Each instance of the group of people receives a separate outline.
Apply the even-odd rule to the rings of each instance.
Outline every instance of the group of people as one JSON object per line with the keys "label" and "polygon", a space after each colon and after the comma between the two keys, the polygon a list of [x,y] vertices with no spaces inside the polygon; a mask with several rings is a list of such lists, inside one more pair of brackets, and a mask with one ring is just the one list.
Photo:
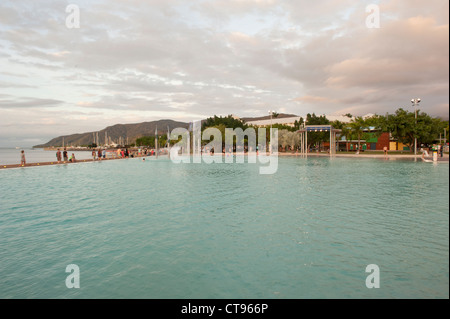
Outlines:
{"label": "group of people", "polygon": [[[135,155],[139,156],[150,156],[155,155],[154,150],[140,149],[136,152],[131,152],[126,148],[124,149],[118,149],[114,151],[108,151],[114,158],[124,158],[135,157]],[[107,158],[107,153],[106,149],[101,149],[96,150],[92,150],[92,156],[93,160],[101,160]],[[56,156],[59,163],[61,160],[61,156],[63,156],[65,161],[74,162],[76,161],[75,156],[73,152],[71,157],[67,158],[68,154],[66,149],[62,152],[58,149]]]}
{"label": "group of people", "polygon": [[[97,150],[93,150],[92,152],[92,156],[93,160],[97,160],[106,159],[106,150],[104,149],[99,149]],[[113,156],[116,158],[126,158],[130,157],[130,153],[129,153],[128,149],[117,149],[117,151],[112,152]]]}
{"label": "group of people", "polygon": [[[131,157],[132,158],[136,156],[138,157],[145,156],[153,156],[156,154],[154,150],[142,149],[138,149],[137,151],[131,152],[126,148],[124,149],[118,149],[113,151],[109,151],[110,155],[111,153],[114,158],[127,158]],[[62,151],[58,147],[56,154],[56,159],[58,163],[65,162],[70,162],[74,163],[77,161],[74,152],[69,157],[69,153],[65,147]],[[100,149],[96,150],[93,150],[92,153],[93,160],[99,160],[107,158],[107,153],[106,149]],[[25,151],[21,149],[21,166],[26,166],[26,162]]]}
{"label": "group of people", "polygon": [[[74,153],[69,157],[68,158],[68,153],[65,147],[62,153],[60,149],[57,150],[56,155],[57,161],[58,163],[62,161],[67,162],[76,162],[76,159]],[[21,150],[21,166],[25,166],[26,164],[26,158],[24,150]]]}
{"label": "group of people", "polygon": [[65,147],[62,153],[60,149],[57,149],[56,156],[58,163],[62,161],[67,162],[76,162],[75,154],[73,152],[72,154],[69,158],[68,155],[68,153]]}
{"label": "group of people", "polygon": [[[153,149],[149,150],[146,148],[143,149],[139,148],[136,155],[139,156],[154,156],[156,154],[154,150]],[[132,158],[134,155],[135,154],[132,154]]]}
{"label": "group of people", "polygon": [[103,149],[98,149],[98,151],[94,150],[93,149],[92,154],[93,160],[97,160],[95,159],[101,160],[102,158],[106,158],[106,151],[105,149],[101,150]]}

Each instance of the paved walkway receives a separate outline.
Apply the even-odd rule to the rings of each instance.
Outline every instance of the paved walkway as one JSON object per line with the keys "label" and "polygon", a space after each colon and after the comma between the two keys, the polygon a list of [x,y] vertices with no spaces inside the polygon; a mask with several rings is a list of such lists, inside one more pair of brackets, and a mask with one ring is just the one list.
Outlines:
{"label": "paved walkway", "polygon": [[[52,165],[73,164],[87,162],[93,162],[93,159],[87,159],[83,160],[78,160],[74,163],[66,161],[56,162],[58,161],[50,162],[28,163],[24,166],[18,164],[14,164],[0,165],[0,170],[2,169],[19,168],[26,167],[47,166]],[[370,154],[366,153],[358,154],[341,154],[337,153],[334,157],[353,158],[358,158],[362,159],[367,158],[378,158],[383,159],[385,155],[381,154]],[[421,155],[406,155],[390,154],[387,159],[413,159],[422,160]],[[326,153],[308,153],[308,157],[329,157],[330,155]],[[300,153],[284,153],[279,152],[277,156],[290,156],[303,157]],[[444,154],[444,157],[438,157],[438,162],[449,162],[449,154]],[[107,159],[95,160],[96,162],[103,161],[123,159],[124,158],[105,158]],[[427,162],[433,160],[432,156],[424,158]],[[134,156],[137,157],[143,157],[141,156]]]}
{"label": "paved walkway", "polygon": [[[44,166],[55,165],[72,164],[88,162],[93,162],[94,160],[92,159],[86,159],[84,160],[76,160],[76,162],[63,161],[59,162],[55,161],[51,162],[27,163],[25,166],[18,164],[12,164],[2,165],[1,164],[0,169],[18,168],[27,167],[31,167]],[[100,162],[104,161],[113,160],[124,159],[122,158],[104,158],[106,159],[96,160],[94,161],[96,162]]]}

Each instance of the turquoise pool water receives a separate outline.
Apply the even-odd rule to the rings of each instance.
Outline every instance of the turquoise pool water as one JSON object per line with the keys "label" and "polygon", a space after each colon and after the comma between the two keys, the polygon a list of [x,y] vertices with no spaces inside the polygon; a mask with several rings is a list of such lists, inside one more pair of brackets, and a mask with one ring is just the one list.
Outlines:
{"label": "turquoise pool water", "polygon": [[[166,159],[144,161],[136,159],[32,168],[25,168],[0,171],[0,298],[444,298],[449,298],[449,166],[403,160],[391,161],[368,159],[280,158],[278,172],[273,175],[259,175],[259,166],[252,164],[175,164]],[[377,264],[380,269],[380,289],[367,289],[365,282],[369,274],[364,271],[368,264]],[[65,284],[68,264],[77,264],[80,270],[80,289],[68,289]]]}

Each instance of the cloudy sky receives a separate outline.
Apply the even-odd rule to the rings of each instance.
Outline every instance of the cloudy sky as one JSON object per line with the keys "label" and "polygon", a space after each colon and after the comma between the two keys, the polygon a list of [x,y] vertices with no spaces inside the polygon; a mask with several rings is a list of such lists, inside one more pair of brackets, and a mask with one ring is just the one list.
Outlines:
{"label": "cloudy sky", "polygon": [[[28,146],[46,142],[55,136],[93,131],[118,123],[134,123],[168,118],[185,121],[200,119],[213,115],[263,116],[270,110],[301,115],[308,113],[338,115],[349,113],[356,115],[393,113],[399,106],[413,110],[410,100],[419,96],[422,100],[420,108],[429,114],[449,118],[449,0],[384,0],[380,1],[338,0],[133,0],[14,1],[0,0],[0,146]],[[70,3],[79,7],[80,28],[68,28],[65,19],[73,17],[73,11],[65,12]],[[366,6],[376,4],[380,11],[380,28],[367,28],[366,20],[373,22],[373,12],[366,13]]]}

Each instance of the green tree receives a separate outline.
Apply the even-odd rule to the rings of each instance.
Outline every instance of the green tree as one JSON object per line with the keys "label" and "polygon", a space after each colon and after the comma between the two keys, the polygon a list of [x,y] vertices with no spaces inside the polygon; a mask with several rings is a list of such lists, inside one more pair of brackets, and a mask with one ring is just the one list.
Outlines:
{"label": "green tree", "polygon": [[334,120],[336,121],[331,121],[330,124],[331,126],[332,124],[333,128],[338,129],[343,129],[343,128],[345,125],[345,123],[338,120]]}
{"label": "green tree", "polygon": [[280,146],[284,149],[286,149],[286,147],[288,144],[288,139],[289,139],[288,135],[289,131],[284,129],[278,131],[278,142],[279,146]]}
{"label": "green tree", "polygon": [[288,145],[292,147],[292,149],[294,149],[300,146],[300,135],[296,132],[292,132],[292,131],[288,133],[287,141]]}
{"label": "green tree", "polygon": [[[310,145],[316,145],[326,141],[329,141],[329,136],[330,138],[329,132],[309,132],[308,135],[308,150],[310,147]],[[312,115],[308,113],[307,116],[306,121],[306,125],[326,125],[330,124],[330,121],[324,115],[318,116],[317,116],[313,113]]]}
{"label": "green tree", "polygon": [[[135,144],[137,146],[141,146],[154,148],[155,146],[155,136],[144,136],[136,139]],[[158,141],[159,147],[165,147],[167,143],[167,134],[161,134],[163,135],[158,135]],[[171,145],[172,145],[179,141],[171,141]]]}
{"label": "green tree", "polygon": [[346,123],[342,122],[338,120],[334,120],[336,121],[331,121],[330,124],[334,129],[338,129],[341,130],[341,133],[337,134],[337,140],[340,139],[345,136],[346,138],[348,135],[348,134],[346,130],[347,126]]}
{"label": "green tree", "polygon": [[358,150],[361,150],[361,140],[363,136],[365,130],[369,127],[368,123],[369,122],[360,116],[358,117],[353,117],[349,124],[349,128],[348,132],[353,136],[357,136],[356,137],[358,141]]}
{"label": "green tree", "polygon": [[417,118],[416,120],[414,112],[410,112],[399,107],[395,114],[388,115],[387,126],[388,131],[392,133],[392,137],[398,141],[409,146],[410,150],[413,151],[414,141],[416,137],[418,145],[425,144],[430,144],[436,141],[439,137],[439,133],[443,132],[443,129],[446,127],[447,123],[438,118],[433,118],[417,109]]}
{"label": "green tree", "polygon": [[238,127],[242,128],[244,131],[249,126],[242,121],[243,120],[233,118],[230,114],[226,117],[218,116],[214,115],[214,117],[211,117],[205,120],[202,124],[202,131],[207,128],[209,127],[213,127],[218,126],[222,124],[227,128],[231,128],[234,129]]}
{"label": "green tree", "polygon": [[[280,131],[281,130],[285,130],[293,132],[296,131],[295,126],[293,127],[288,125],[282,124],[272,124],[272,128],[276,128]],[[265,126],[270,129],[270,125],[269,126]]]}
{"label": "green tree", "polygon": [[136,139],[136,143],[135,141],[136,146],[140,146],[155,147],[155,137],[153,136],[144,136]]}
{"label": "green tree", "polygon": [[294,129],[295,131],[299,130],[302,125],[304,124],[304,120],[303,117],[299,117],[301,118],[299,120],[295,120],[294,125]]}
{"label": "green tree", "polygon": [[368,131],[363,133],[363,139],[367,140],[370,139],[377,137],[377,138],[381,136],[384,132],[389,132],[388,129],[387,124],[387,120],[386,116],[374,115],[364,120],[367,128],[370,128],[370,132],[368,129]]}
{"label": "green tree", "polygon": [[449,141],[449,121],[446,121],[446,125],[444,122],[446,134],[444,137],[448,143]]}
{"label": "green tree", "polygon": [[[222,142],[222,147],[224,147],[226,143],[237,145],[238,143],[244,145],[248,143],[248,138],[246,137],[238,141],[237,136],[233,135],[234,136],[228,135],[228,137],[225,133],[226,129],[231,127],[228,127],[224,124],[219,124],[217,125],[216,125],[205,127],[203,131],[207,129],[208,128],[215,128],[219,130],[221,134]],[[213,138],[208,138],[210,139],[202,140],[202,144],[203,146],[211,142]],[[246,126],[246,127],[241,130],[245,131],[249,126]],[[232,128],[234,129],[238,128],[237,126],[236,128]],[[203,133],[202,131],[202,135],[203,137]]]}

